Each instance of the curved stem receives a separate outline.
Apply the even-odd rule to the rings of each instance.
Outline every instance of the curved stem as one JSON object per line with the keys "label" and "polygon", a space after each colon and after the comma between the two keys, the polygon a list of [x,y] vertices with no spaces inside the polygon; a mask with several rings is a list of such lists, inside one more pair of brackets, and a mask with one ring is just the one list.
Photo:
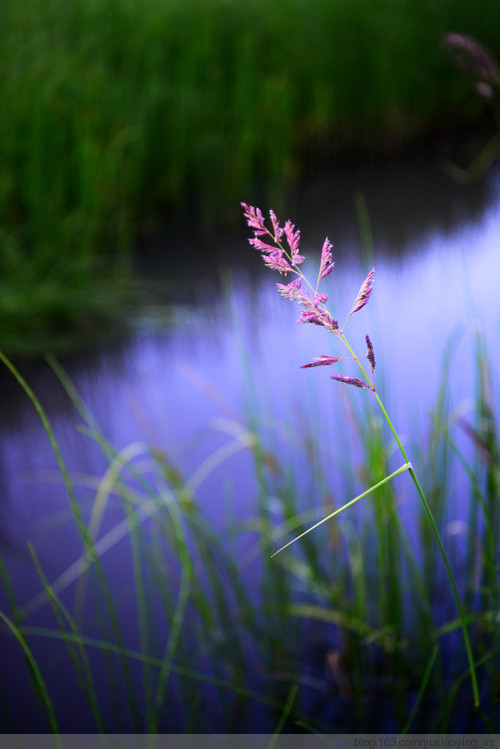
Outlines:
{"label": "curved stem", "polygon": [[[480,702],[475,665],[464,612],[450,565],[434,516],[413,468],[410,462],[399,437],[380,398],[363,365],[352,349],[341,328],[334,331],[336,335],[340,338],[358,364],[370,388],[374,394],[399,448],[406,465],[397,471],[409,470],[418,492],[437,542],[444,563],[459,616],[469,663],[475,706],[478,707]],[[245,208],[249,226],[257,228],[256,236],[264,231],[272,238],[274,243],[285,256],[290,265],[290,270],[301,278],[316,293],[320,278],[319,273],[315,290],[301,270],[293,267],[291,255],[277,237],[265,227],[261,216],[252,215],[253,210],[242,204]],[[327,520],[338,512],[364,496],[367,492],[338,510],[307,531],[303,535]],[[333,319],[323,303],[323,310]],[[352,313],[351,311],[344,326]],[[382,483],[393,476],[389,476]],[[372,491],[374,487],[367,491]]]}
{"label": "curved stem", "polygon": [[[448,557],[432,511],[413,468],[410,463],[409,471],[418,492],[438,545],[449,580],[456,606],[459,616],[466,650],[469,663],[475,707],[479,707],[480,701],[474,658],[467,628],[465,615]],[[377,392],[374,389],[374,394],[397,443],[405,462],[409,463],[409,461],[400,439]]]}
{"label": "curved stem", "polygon": [[[358,364],[372,391],[376,394],[375,389],[371,382],[370,378],[357,355],[356,355],[343,332],[343,330],[339,330],[338,334],[341,339],[352,355]],[[402,450],[406,462],[409,462],[403,451]],[[394,435],[395,433],[393,428]]]}

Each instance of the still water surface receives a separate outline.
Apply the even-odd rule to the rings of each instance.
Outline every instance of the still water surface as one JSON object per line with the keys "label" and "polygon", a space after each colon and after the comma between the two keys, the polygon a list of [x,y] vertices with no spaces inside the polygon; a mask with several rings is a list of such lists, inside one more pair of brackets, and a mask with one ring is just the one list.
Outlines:
{"label": "still water surface", "polygon": [[[168,264],[153,246],[146,260],[157,282],[166,276],[175,305],[168,316],[151,304],[135,322],[133,334],[114,345],[62,360],[77,391],[113,447],[139,454],[152,445],[159,448],[190,483],[207,518],[222,532],[231,522],[255,515],[255,482],[245,429],[248,418],[257,420],[264,436],[284,466],[293,461],[299,475],[303,452],[304,423],[311,424],[329,471],[333,493],[348,500],[344,493],[364,488],[348,468],[358,462],[356,438],[349,433],[346,386],[331,381],[325,368],[303,371],[299,366],[321,354],[338,354],[337,342],[315,326],[296,326],[298,308],[278,296],[273,283],[284,279],[261,267],[259,255],[246,244],[246,234],[201,239],[187,232],[167,234],[162,240],[170,255]],[[474,392],[474,335],[479,328],[489,348],[493,372],[497,371],[500,324],[500,180],[495,176],[475,187],[457,188],[433,166],[350,173],[319,181],[289,202],[287,214],[302,230],[302,246],[312,278],[325,234],[332,240],[336,269],[324,282],[334,316],[345,319],[368,268],[376,266],[374,291],[368,306],[351,318],[346,331],[353,346],[364,356],[364,335],[369,332],[377,358],[377,383],[408,449],[425,445],[429,427],[428,412],[434,405],[442,377],[444,352],[447,346],[452,360],[447,388],[455,409],[466,419],[471,417]],[[81,544],[68,522],[68,502],[48,440],[31,404],[11,377],[2,374],[2,419],[0,425],[1,544],[22,605],[41,624],[46,607],[25,546],[32,539],[49,580],[55,581],[80,558]],[[49,366],[43,362],[20,368],[46,408],[75,485],[86,518],[94,493],[91,477],[102,478],[107,466],[100,449],[80,428],[83,422]],[[113,591],[126,590],[130,578],[129,547],[117,533],[105,549]],[[30,709],[14,679],[11,684],[15,725],[39,726],[35,708]],[[355,208],[355,195],[358,207],[368,206],[373,243],[362,251]],[[402,490],[402,512],[411,536],[415,513],[413,492]],[[449,507],[449,522],[466,520],[467,509],[458,492]],[[112,508],[103,519],[102,535],[116,527],[124,516]],[[85,731],[77,714],[67,719],[66,730]],[[3,636],[0,644],[12,673],[17,664],[6,657],[12,646]],[[252,545],[240,540],[232,547],[240,553],[251,553]],[[351,393],[356,403],[371,396],[367,391]],[[357,377],[349,361],[338,372]],[[75,583],[60,581],[71,597]],[[394,468],[403,462],[394,454]]]}

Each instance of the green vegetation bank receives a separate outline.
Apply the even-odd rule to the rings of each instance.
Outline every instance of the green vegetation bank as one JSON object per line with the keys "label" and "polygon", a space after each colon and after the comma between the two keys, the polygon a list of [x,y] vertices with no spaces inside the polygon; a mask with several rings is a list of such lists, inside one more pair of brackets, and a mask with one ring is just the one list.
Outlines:
{"label": "green vegetation bank", "polygon": [[0,9],[0,346],[12,350],[42,348],[54,342],[53,331],[90,335],[112,315],[120,316],[128,284],[131,245],[144,221],[160,214],[178,213],[204,223],[238,221],[239,203],[257,190],[276,205],[282,188],[305,173],[350,153],[372,156],[427,135],[436,128],[451,128],[471,94],[471,83],[457,72],[439,42],[444,31],[460,31],[476,37],[498,55],[500,11],[497,0],[418,0],[246,0],[29,0],[3,0]]}

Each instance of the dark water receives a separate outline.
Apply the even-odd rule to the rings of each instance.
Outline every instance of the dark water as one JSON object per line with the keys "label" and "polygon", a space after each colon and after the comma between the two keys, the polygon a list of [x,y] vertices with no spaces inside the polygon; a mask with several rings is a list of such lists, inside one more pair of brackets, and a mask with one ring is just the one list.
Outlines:
{"label": "dark water", "polygon": [[[346,492],[346,470],[358,446],[346,427],[345,385],[331,381],[325,368],[303,371],[300,365],[323,353],[337,355],[336,343],[321,328],[295,325],[298,308],[278,296],[273,283],[282,279],[262,268],[259,255],[246,244],[246,233],[205,239],[185,231],[165,233],[170,259],[166,263],[153,245],[146,260],[159,289],[167,278],[166,291],[177,301],[170,314],[151,304],[135,322],[135,333],[114,345],[65,359],[63,363],[82,399],[115,449],[143,459],[152,445],[160,447],[187,480],[207,518],[220,533],[232,522],[254,516],[256,487],[245,424],[249,416],[256,419],[284,465],[303,461],[303,423],[313,424],[334,492]],[[429,409],[433,408],[442,376],[443,352],[448,345],[452,361],[447,388],[458,415],[473,418],[475,334],[479,328],[489,348],[493,373],[498,363],[497,341],[500,330],[500,181],[494,177],[473,188],[457,188],[433,166],[339,174],[319,181],[289,202],[287,214],[302,230],[302,246],[312,277],[325,234],[332,239],[336,268],[324,283],[334,314],[343,320],[369,267],[376,266],[374,293],[366,308],[352,317],[346,331],[353,346],[364,356],[364,335],[369,332],[376,350],[378,383],[409,452],[415,444],[426,445]],[[30,624],[42,625],[52,621],[25,543],[32,540],[47,576],[71,607],[81,549],[50,445],[33,407],[10,376],[2,375],[2,418],[0,424],[1,545],[18,597]],[[84,516],[89,519],[97,483],[108,468],[100,447],[78,429],[83,422],[48,364],[41,362],[21,369],[45,406],[74,482]],[[6,730],[44,730],[42,716],[24,677],[23,657],[11,638],[2,634],[2,691],[6,699],[2,723]],[[132,576],[126,523],[119,508],[103,499],[104,513],[100,527],[100,548],[114,595],[125,596]],[[89,715],[80,705],[75,685],[52,650],[42,648],[39,657],[46,671],[66,673],[67,686],[59,695],[64,731],[88,731]],[[359,207],[368,206],[374,247],[361,251],[354,196]],[[412,537],[417,524],[413,495],[402,492],[401,513]],[[460,528],[468,513],[459,493],[448,509],[450,528]],[[232,541],[232,551],[253,555],[251,542]],[[224,730],[224,724],[199,721],[208,730]],[[136,644],[136,625],[130,622],[126,637]],[[167,730],[183,730],[173,719],[166,724]],[[358,376],[346,361],[341,373]],[[366,392],[354,393],[356,402],[370,395]],[[404,461],[394,455],[394,468]],[[361,488],[354,481],[347,490]]]}

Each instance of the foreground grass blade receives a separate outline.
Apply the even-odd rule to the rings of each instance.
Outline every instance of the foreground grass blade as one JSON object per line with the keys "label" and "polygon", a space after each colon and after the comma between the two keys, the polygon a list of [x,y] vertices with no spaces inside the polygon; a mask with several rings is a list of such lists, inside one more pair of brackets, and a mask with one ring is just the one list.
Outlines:
{"label": "foreground grass blade", "polygon": [[[89,659],[85,649],[80,640],[80,633],[74,619],[60,598],[55,594],[47,580],[33,545],[29,543],[28,545],[34,564],[47,596],[52,606],[61,634],[67,634],[63,619],[66,620],[75,638],[74,642],[65,636],[64,640],[74,664],[76,672],[95,718],[98,730],[102,733],[108,732],[100,711]],[[74,651],[71,645],[76,645],[81,659],[81,666],[78,660],[78,655]]]}
{"label": "foreground grass blade", "polygon": [[47,716],[51,732],[57,734],[59,730],[53,706],[46,687],[33,655],[24,636],[19,628],[0,610],[0,617],[11,631],[20,644],[32,670],[42,700],[47,710]]}
{"label": "foreground grass blade", "polygon": [[282,732],[292,709],[299,687],[299,685],[295,683],[290,689],[288,697],[277,726],[269,743],[267,749],[274,749],[279,736]]}
{"label": "foreground grass blade", "polygon": [[[253,690],[237,684],[232,684],[225,680],[173,663],[171,667],[173,673],[191,680],[216,687],[254,701],[277,710],[283,711],[283,704],[272,698],[261,694]],[[123,648],[113,643],[82,635],[77,638],[83,645],[116,654],[130,659],[149,664],[158,668],[162,667],[164,660],[129,648]],[[32,626],[22,626],[22,633],[51,639],[62,640],[66,637],[76,639],[72,633],[62,633],[57,630],[53,630]]]}
{"label": "foreground grass blade", "polygon": [[271,556],[274,557],[288,547],[329,520],[354,504],[388,482],[395,477],[406,471],[411,469],[411,464],[407,462],[397,470],[350,501],[330,514],[290,541],[272,554]]}
{"label": "foreground grass blade", "polygon": [[[409,471],[419,495],[439,548],[449,581],[451,589],[459,616],[468,660],[469,664],[475,707],[479,707],[480,699],[475,666],[474,657],[467,628],[465,613],[461,601],[448,557],[432,511],[418,479],[413,467],[409,463]],[[395,439],[401,453],[403,457],[407,460],[407,456],[397,433],[381,400],[375,391],[375,396]]]}
{"label": "foreground grass blade", "polygon": [[[33,391],[13,364],[0,350],[0,359],[13,375],[33,404],[41,420],[49,440],[63,478],[73,514],[79,531],[85,544],[88,554],[96,572],[102,592],[114,636],[120,645],[124,643],[115,604],[103,569],[91,537],[90,537],[83,519],[80,507],[75,495],[71,480],[49,420],[40,402]],[[132,677],[127,661],[120,657],[120,661],[126,690],[136,731],[141,731],[142,725],[139,708],[133,685]]]}
{"label": "foreground grass blade", "polygon": [[411,726],[416,715],[432,672],[439,651],[439,647],[436,645],[433,649],[423,676],[422,679],[421,684],[412,709],[407,721],[400,733],[403,734],[407,734]]}

